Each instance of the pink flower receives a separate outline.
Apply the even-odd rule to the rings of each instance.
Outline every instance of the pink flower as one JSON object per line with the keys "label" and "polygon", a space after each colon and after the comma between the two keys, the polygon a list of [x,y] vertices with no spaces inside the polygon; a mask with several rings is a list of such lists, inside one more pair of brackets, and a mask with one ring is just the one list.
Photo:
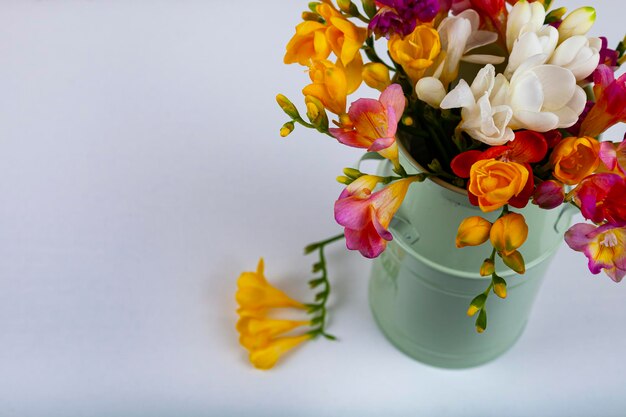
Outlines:
{"label": "pink flower", "polygon": [[609,171],[622,175],[626,175],[626,141],[618,143],[617,145],[611,142],[601,142],[599,156],[603,163]]}
{"label": "pink flower", "polygon": [[342,143],[351,147],[364,148],[370,151],[378,152],[384,157],[391,160],[397,168],[398,161],[398,150],[395,138],[398,123],[404,111],[406,100],[400,85],[392,84],[385,89],[378,100],[372,99],[359,99],[351,104],[348,112],[349,122],[340,128],[329,128],[330,133]]}
{"label": "pink flower", "polygon": [[594,91],[596,98],[596,103],[591,109],[582,124],[579,136],[591,136],[596,137],[612,126],[619,122],[626,122],[626,73],[616,80],[612,69],[605,65],[600,65],[594,75]]}
{"label": "pink flower", "polygon": [[379,191],[372,193],[377,184],[383,180],[379,176],[365,175],[358,178],[343,191],[336,202],[334,208],[336,222],[345,227],[345,233],[347,248],[351,250],[359,250],[362,255],[368,258],[375,258],[385,250],[387,242],[392,240],[392,235],[387,229],[391,220],[399,208],[411,183],[417,181],[415,177],[402,179],[394,182]]}
{"label": "pink flower", "polygon": [[581,223],[573,226],[565,233],[565,239],[569,247],[576,251],[583,252],[588,259],[588,267],[593,274],[597,274],[604,270],[607,275],[615,282],[620,282],[626,274],[626,227],[618,227],[608,224],[599,227],[589,224]]}
{"label": "pink flower", "polygon": [[603,223],[606,219],[611,225],[622,226],[626,226],[626,179],[618,174],[612,173],[598,173],[590,176],[584,179],[576,190],[576,199],[580,206],[583,217],[596,223]]}

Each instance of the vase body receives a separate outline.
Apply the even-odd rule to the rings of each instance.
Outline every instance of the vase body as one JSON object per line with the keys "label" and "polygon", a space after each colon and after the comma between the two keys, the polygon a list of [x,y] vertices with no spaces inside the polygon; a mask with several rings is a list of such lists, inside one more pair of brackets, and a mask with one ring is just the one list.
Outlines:
{"label": "vase body", "polygon": [[[474,326],[475,317],[468,317],[466,312],[472,299],[486,289],[490,282],[490,277],[481,277],[478,272],[482,261],[492,253],[489,243],[476,247],[456,248],[455,241],[458,226],[465,217],[480,215],[493,223],[501,212],[484,213],[469,203],[467,196],[428,180],[411,186],[403,203],[390,226],[393,239],[382,254],[374,261],[369,290],[370,305],[377,323],[389,341],[406,354],[424,363],[445,368],[461,368],[474,366],[493,360],[511,347],[523,332],[533,304],[551,259],[563,240],[563,234],[571,220],[571,213],[556,209],[547,211],[530,204],[525,208],[515,211],[523,214],[529,227],[528,239],[520,249],[526,261],[526,274],[518,275],[498,261],[495,269],[507,282],[508,295],[506,299],[501,299],[491,293],[486,305],[488,319],[487,330],[481,334],[477,333]],[[382,163],[378,173],[389,176],[392,170],[388,163]],[[401,155],[403,167],[417,169]]]}

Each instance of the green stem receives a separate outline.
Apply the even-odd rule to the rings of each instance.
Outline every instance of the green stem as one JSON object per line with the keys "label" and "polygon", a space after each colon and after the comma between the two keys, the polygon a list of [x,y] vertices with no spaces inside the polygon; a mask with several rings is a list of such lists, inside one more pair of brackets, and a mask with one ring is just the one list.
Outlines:
{"label": "green stem", "polygon": [[309,313],[313,315],[313,329],[308,332],[313,338],[321,336],[331,340],[336,340],[335,336],[331,335],[326,332],[326,324],[328,311],[326,305],[331,292],[331,286],[328,277],[328,272],[324,250],[327,245],[344,238],[343,233],[309,245],[305,249],[305,253],[310,253],[317,250],[319,257],[319,261],[315,263],[313,268],[315,272],[321,272],[321,277],[309,281],[314,286],[323,285],[324,287],[321,291],[316,294],[315,302],[307,305],[309,309]]}

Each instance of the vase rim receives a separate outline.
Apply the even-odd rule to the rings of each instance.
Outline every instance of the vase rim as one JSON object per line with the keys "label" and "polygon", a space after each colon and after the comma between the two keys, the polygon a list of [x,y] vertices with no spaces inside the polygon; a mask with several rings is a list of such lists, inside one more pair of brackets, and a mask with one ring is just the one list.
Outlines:
{"label": "vase rim", "polygon": [[[462,195],[467,196],[468,194],[467,190],[449,183],[446,181],[438,177],[430,177],[427,179],[438,185],[455,193]],[[401,140],[395,140],[398,144],[399,149],[403,154],[403,155],[414,168],[420,172],[428,173],[429,171],[423,167],[420,163],[416,161],[414,157],[410,154]]]}

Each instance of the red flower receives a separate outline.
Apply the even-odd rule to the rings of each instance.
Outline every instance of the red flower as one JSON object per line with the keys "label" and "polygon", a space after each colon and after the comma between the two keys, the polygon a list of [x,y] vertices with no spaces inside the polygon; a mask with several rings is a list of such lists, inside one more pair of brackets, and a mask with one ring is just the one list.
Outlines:
{"label": "red flower", "polygon": [[[505,145],[492,147],[483,152],[475,150],[467,151],[456,156],[451,163],[451,168],[455,174],[461,178],[469,178],[472,165],[478,161],[488,159],[495,159],[504,162],[514,162],[522,165],[527,169],[529,174],[527,182],[522,192],[510,199],[508,203],[514,207],[519,208],[525,207],[534,192],[534,182],[532,169],[530,163],[538,162],[544,159],[548,150],[548,144],[544,136],[536,132],[526,130],[515,132],[515,140],[509,142]],[[478,197],[470,192],[470,180],[467,185],[469,198],[470,202],[474,205],[478,205]]]}

